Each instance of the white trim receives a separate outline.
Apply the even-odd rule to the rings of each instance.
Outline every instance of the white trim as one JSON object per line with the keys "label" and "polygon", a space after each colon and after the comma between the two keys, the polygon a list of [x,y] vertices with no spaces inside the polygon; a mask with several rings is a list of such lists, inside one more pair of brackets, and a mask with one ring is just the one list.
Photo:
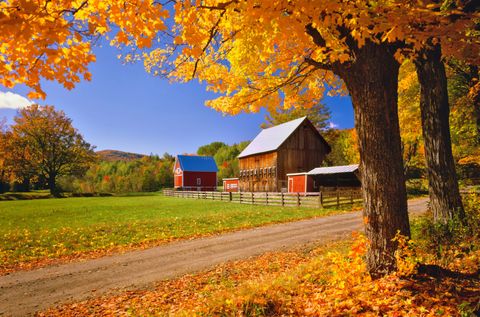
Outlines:
{"label": "white trim", "polygon": [[296,176],[305,175],[308,173],[306,172],[302,172],[298,173],[291,173],[285,174],[288,176]]}
{"label": "white trim", "polygon": [[233,180],[239,180],[239,178],[223,178],[222,180],[224,181]]}

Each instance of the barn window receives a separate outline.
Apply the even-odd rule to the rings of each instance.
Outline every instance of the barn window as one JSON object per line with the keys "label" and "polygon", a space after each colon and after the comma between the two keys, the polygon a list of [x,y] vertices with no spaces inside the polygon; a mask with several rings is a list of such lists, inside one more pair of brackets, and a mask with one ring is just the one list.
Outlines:
{"label": "barn window", "polygon": [[197,186],[200,186],[201,184],[201,178],[197,178]]}

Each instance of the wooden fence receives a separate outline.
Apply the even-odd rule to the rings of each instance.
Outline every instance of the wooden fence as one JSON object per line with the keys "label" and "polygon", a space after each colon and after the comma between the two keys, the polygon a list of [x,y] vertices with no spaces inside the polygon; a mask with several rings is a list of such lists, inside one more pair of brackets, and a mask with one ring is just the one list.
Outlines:
{"label": "wooden fence", "polygon": [[359,189],[331,191],[308,193],[289,193],[267,192],[221,192],[211,191],[207,192],[197,191],[177,191],[170,189],[166,189],[162,191],[165,196],[169,196],[185,198],[217,200],[245,204],[279,206],[302,207],[319,208],[339,207],[343,205],[362,203],[362,195]]}

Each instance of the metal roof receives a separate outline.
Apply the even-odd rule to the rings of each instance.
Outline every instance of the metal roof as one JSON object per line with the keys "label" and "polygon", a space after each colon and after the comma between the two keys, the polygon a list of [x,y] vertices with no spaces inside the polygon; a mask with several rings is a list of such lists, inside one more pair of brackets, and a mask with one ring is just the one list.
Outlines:
{"label": "metal roof", "polygon": [[288,173],[285,175],[290,176],[295,176],[306,175],[309,173],[305,172],[300,172],[296,173]]}
{"label": "metal roof", "polygon": [[332,174],[346,173],[353,172],[357,171],[359,166],[358,164],[352,164],[354,165],[336,166],[328,167],[324,167],[314,168],[306,174],[311,175]]}
{"label": "metal roof", "polygon": [[305,116],[273,127],[265,129],[263,129],[247,147],[242,151],[238,157],[240,158],[248,156],[255,154],[263,153],[273,151],[278,149],[282,144],[303,122],[307,117]]}
{"label": "metal roof", "polygon": [[215,161],[213,157],[209,156],[204,156],[182,155],[177,155],[177,159],[180,165],[182,171],[205,172],[218,172],[218,168]]}

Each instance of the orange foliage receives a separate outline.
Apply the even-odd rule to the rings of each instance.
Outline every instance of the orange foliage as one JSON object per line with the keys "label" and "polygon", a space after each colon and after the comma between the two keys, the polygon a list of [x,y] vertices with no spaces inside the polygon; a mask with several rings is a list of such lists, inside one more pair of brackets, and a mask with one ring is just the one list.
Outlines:
{"label": "orange foliage", "polygon": [[44,98],[45,94],[40,85],[41,78],[57,81],[69,90],[82,79],[89,80],[91,76],[87,68],[90,63],[95,61],[91,43],[101,37],[112,37],[111,45],[134,45],[139,48],[149,47],[158,31],[165,29],[162,19],[168,17],[168,11],[150,0],[119,1],[115,0],[51,0],[47,1],[27,0],[8,0],[0,2],[0,85],[11,88],[18,84],[25,84],[34,90],[29,94],[29,98]]}
{"label": "orange foliage", "polygon": [[[253,260],[239,261],[218,266],[211,271],[159,283],[154,291],[130,291],[117,296],[107,296],[65,306],[42,313],[41,316],[68,316],[91,314],[108,316],[135,315],[213,316],[217,315],[240,316],[287,315],[298,316],[459,316],[473,308],[480,298],[480,279],[447,278],[440,280],[421,275],[415,275],[415,268],[420,252],[413,242],[408,242],[402,237],[398,238],[402,248],[398,255],[400,269],[398,273],[373,281],[367,272],[363,259],[367,246],[365,237],[357,234],[348,252],[340,243],[314,250],[307,254],[303,252],[283,252],[266,254]],[[468,272],[480,265],[480,250],[468,254],[462,261],[455,261],[450,267]],[[457,259],[461,251],[457,250]]]}

